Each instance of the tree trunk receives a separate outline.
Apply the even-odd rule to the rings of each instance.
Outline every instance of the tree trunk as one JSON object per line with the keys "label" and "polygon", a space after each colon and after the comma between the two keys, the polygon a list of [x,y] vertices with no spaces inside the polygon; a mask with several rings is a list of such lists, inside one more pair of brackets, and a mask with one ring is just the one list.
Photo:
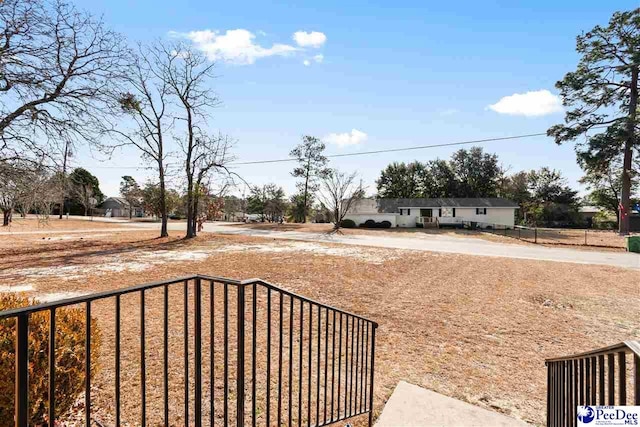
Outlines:
{"label": "tree trunk", "polygon": [[63,219],[63,214],[65,198],[66,178],[66,171],[68,154],[69,144],[67,140],[65,143],[65,147],[63,160],[62,177],[61,175],[62,185],[62,191],[60,203],[59,219]]}
{"label": "tree trunk", "polygon": [[164,169],[162,163],[163,162],[159,162],[159,169],[160,191],[160,201],[161,223],[161,230],[160,237],[168,237],[168,215],[166,203],[166,193],[165,182]]}
{"label": "tree trunk", "polygon": [[636,113],[638,98],[638,67],[633,65],[631,79],[631,91],[629,105],[629,115],[627,123],[627,135],[625,143],[623,165],[621,199],[621,211],[619,217],[619,234],[624,235],[629,234],[630,228],[630,203],[631,183],[632,155],[632,149],[635,144]]}
{"label": "tree trunk", "polygon": [[11,209],[7,209],[9,210],[3,210],[3,226],[9,226],[11,218]]}

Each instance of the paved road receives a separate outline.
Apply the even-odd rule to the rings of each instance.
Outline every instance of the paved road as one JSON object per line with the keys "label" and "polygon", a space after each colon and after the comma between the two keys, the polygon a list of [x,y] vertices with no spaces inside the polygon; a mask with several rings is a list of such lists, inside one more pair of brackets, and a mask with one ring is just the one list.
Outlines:
{"label": "paved road", "polygon": [[[557,248],[532,245],[506,244],[474,238],[457,237],[440,235],[417,234],[413,237],[395,237],[382,235],[330,235],[304,232],[261,230],[240,227],[231,227],[227,224],[221,223],[206,223],[204,232],[293,240],[333,243],[390,248],[462,254],[480,256],[500,257],[586,264],[595,264],[626,268],[640,269],[640,255],[635,253],[586,251],[568,248]],[[159,228],[158,223],[131,223],[132,226],[143,228]],[[169,223],[169,228],[173,230],[185,229],[186,223]]]}

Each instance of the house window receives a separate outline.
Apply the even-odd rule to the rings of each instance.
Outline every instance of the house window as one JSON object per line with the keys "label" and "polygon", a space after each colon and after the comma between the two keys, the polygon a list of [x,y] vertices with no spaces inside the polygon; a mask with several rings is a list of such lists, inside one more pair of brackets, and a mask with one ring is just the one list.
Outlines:
{"label": "house window", "polygon": [[485,208],[476,208],[476,215],[486,215],[487,213],[487,209]]}
{"label": "house window", "polygon": [[411,210],[410,209],[407,209],[407,214],[409,217]]}
{"label": "house window", "polygon": [[400,209],[400,215],[403,215],[403,209]]}

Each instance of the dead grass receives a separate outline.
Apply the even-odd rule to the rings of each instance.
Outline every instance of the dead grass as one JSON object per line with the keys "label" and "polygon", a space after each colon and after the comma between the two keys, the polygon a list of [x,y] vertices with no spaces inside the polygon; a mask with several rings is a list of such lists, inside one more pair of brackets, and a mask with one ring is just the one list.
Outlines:
{"label": "dead grass", "polygon": [[121,223],[71,219],[60,219],[56,216],[52,216],[47,220],[40,220],[32,215],[27,220],[15,215],[9,226],[5,227],[0,227],[0,236],[4,233],[19,232],[41,232],[67,230],[107,229],[121,228],[127,225]]}
{"label": "dead grass", "polygon": [[[137,231],[118,233],[88,241],[53,241],[46,245],[33,245],[37,238],[0,236],[0,249],[4,254],[0,269],[0,285],[30,284],[35,290],[26,294],[32,296],[60,292],[95,292],[197,273],[243,279],[257,276],[315,300],[368,317],[380,323],[377,337],[375,409],[378,413],[400,379],[540,425],[545,424],[545,357],[569,354],[640,337],[640,297],[637,271],[609,267],[355,247],[315,244],[323,250],[291,247],[292,242],[237,236],[203,235],[192,241],[180,240],[182,232],[172,232],[169,238],[157,239],[155,231]],[[139,295],[123,296],[122,379],[123,415],[130,426],[139,424],[139,366],[140,352]],[[162,294],[160,290],[147,292],[147,413],[153,426],[161,422],[162,383],[159,374],[162,364]],[[96,413],[105,424],[113,424],[113,300],[94,303],[93,311],[103,334],[102,368],[95,384]],[[171,373],[170,403],[173,425],[183,425],[183,347],[182,292],[179,286],[171,290],[170,335]],[[222,386],[218,381],[214,386],[217,405],[216,416],[221,417]],[[220,354],[214,357],[216,376],[222,371]],[[208,357],[205,353],[203,376],[208,379]],[[216,306],[216,324],[221,325],[221,306]],[[44,269],[47,274],[33,274],[33,269]],[[104,268],[117,262],[123,268]],[[75,267],[71,275],[65,267]]]}

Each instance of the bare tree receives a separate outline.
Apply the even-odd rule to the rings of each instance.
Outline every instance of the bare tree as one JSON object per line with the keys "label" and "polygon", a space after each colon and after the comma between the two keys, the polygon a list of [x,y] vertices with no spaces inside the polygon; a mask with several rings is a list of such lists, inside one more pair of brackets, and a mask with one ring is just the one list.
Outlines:
{"label": "bare tree", "polygon": [[3,213],[3,226],[9,226],[12,220],[13,211],[19,206],[21,200],[28,191],[28,185],[29,178],[27,172],[29,170],[22,162],[12,161],[0,161],[0,208]]}
{"label": "bare tree", "polygon": [[194,165],[203,160],[198,159],[206,149],[202,149],[212,142],[205,135],[204,128],[208,114],[207,110],[218,105],[219,101],[217,97],[206,85],[213,76],[214,63],[208,61],[204,55],[194,50],[187,44],[178,42],[173,44],[157,45],[154,50],[157,64],[161,64],[159,75],[163,82],[167,84],[169,93],[175,97],[180,111],[176,116],[177,121],[184,125],[185,136],[177,138],[182,146],[185,156],[185,170],[187,185],[187,227],[186,238],[196,237],[195,221],[197,214],[196,200],[199,189],[197,174],[200,173],[194,169]]}
{"label": "bare tree", "polygon": [[[10,159],[38,157],[48,154],[49,148],[40,141],[56,140],[62,136],[90,140],[111,110],[113,97],[112,92],[116,90],[123,74],[123,65],[127,59],[125,42],[122,36],[106,28],[102,21],[76,9],[64,0],[5,0],[0,3],[0,159]],[[41,135],[34,139],[34,134]]]}
{"label": "bare tree", "polygon": [[164,78],[164,70],[167,64],[163,63],[167,58],[157,53],[163,51],[157,47],[152,49],[140,46],[132,62],[130,72],[127,78],[129,91],[119,96],[119,102],[123,112],[133,119],[135,126],[124,127],[119,123],[111,127],[106,131],[117,136],[118,142],[136,147],[142,154],[143,158],[153,163],[158,172],[159,194],[158,206],[160,211],[161,223],[160,237],[168,237],[168,231],[167,224],[168,220],[166,174],[166,161],[169,153],[165,146],[165,134],[171,129],[171,118],[168,111],[169,103],[169,84]]}
{"label": "bare tree", "polygon": [[356,181],[357,177],[357,171],[350,174],[342,172],[337,169],[332,169],[326,176],[322,178],[320,189],[318,195],[319,200],[331,213],[332,221],[334,225],[333,231],[338,233],[342,221],[355,201],[364,197],[364,189],[362,181]]}
{"label": "bare tree", "polygon": [[188,237],[195,237],[197,232],[198,204],[204,193],[204,189],[212,187],[211,180],[218,179],[217,191],[213,192],[218,197],[223,197],[228,188],[236,185],[232,177],[240,177],[228,169],[227,165],[235,159],[232,152],[235,142],[228,136],[220,134],[216,136],[200,135],[194,139],[191,155],[187,155],[191,163],[187,168],[192,174],[191,180],[193,184],[192,197],[192,209],[189,214],[189,203],[187,199],[187,218],[188,224],[193,230],[193,235]]}

